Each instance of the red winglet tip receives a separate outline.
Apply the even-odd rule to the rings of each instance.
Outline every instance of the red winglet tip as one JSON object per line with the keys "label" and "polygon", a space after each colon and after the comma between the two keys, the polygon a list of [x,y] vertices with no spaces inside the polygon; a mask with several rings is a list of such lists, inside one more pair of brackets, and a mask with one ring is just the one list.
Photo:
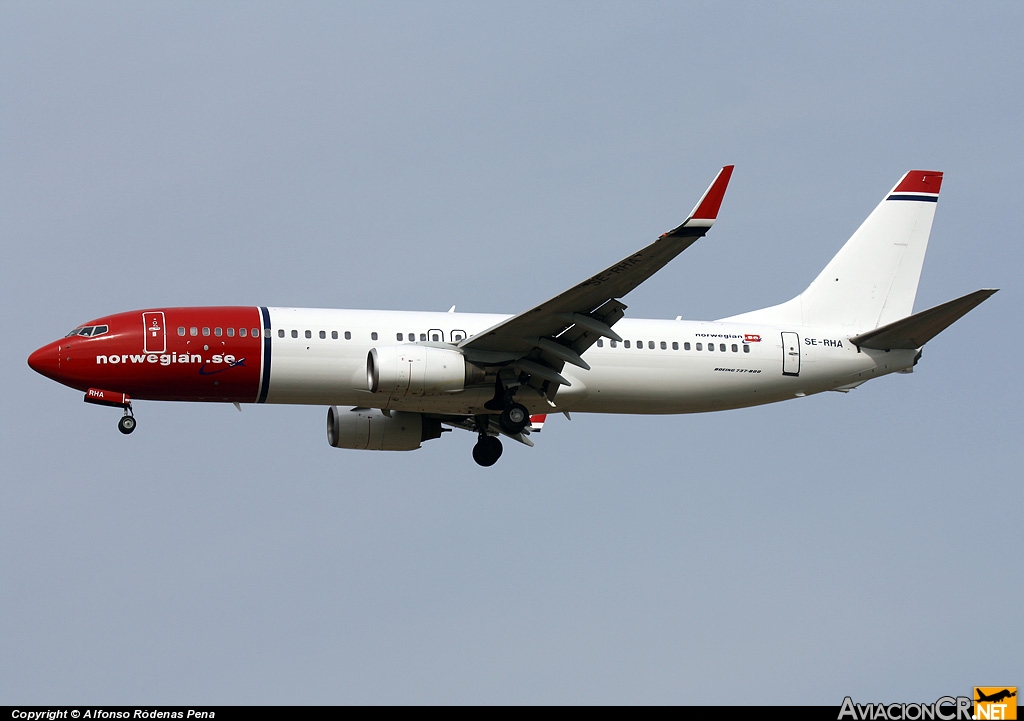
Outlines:
{"label": "red winglet tip", "polygon": [[929,193],[939,194],[942,182],[943,173],[939,171],[917,170],[910,170],[902,179],[896,187],[893,192]]}
{"label": "red winglet tip", "polygon": [[728,165],[723,167],[703,197],[691,216],[692,219],[715,220],[720,208],[735,165]]}

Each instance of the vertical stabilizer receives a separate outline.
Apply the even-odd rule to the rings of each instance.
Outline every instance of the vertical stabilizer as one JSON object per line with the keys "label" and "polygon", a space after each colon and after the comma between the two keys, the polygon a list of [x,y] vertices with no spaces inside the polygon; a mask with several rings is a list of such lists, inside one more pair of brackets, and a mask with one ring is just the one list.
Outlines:
{"label": "vertical stabilizer", "polygon": [[943,175],[936,171],[912,170],[906,174],[884,198],[819,275],[802,294],[783,304],[725,319],[829,327],[849,333],[859,333],[911,316]]}

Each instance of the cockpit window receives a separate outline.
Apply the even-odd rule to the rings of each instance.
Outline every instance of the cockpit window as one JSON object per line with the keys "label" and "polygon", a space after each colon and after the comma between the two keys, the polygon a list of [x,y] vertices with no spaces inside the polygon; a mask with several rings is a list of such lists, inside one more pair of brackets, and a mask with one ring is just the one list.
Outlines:
{"label": "cockpit window", "polygon": [[79,327],[68,333],[65,337],[79,336],[88,337],[94,337],[108,332],[108,325],[100,325],[98,326]]}

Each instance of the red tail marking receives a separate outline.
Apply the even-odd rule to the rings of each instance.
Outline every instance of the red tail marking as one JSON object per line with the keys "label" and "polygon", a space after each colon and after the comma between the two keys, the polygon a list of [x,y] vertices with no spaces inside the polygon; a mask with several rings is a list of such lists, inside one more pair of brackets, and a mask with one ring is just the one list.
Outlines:
{"label": "red tail marking", "polygon": [[938,194],[942,183],[943,173],[938,171],[916,170],[912,170],[907,173],[895,189],[893,193],[905,192],[928,193]]}

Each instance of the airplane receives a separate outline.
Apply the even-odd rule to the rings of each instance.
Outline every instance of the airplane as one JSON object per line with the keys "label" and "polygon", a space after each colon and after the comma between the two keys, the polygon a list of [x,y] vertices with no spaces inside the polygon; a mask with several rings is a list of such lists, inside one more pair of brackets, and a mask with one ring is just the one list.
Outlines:
{"label": "airplane", "polygon": [[1016,691],[1011,692],[1009,689],[1003,689],[990,695],[985,695],[980,689],[976,689],[978,697],[975,701],[980,702],[998,703],[1016,696]]}
{"label": "airplane", "polygon": [[875,377],[913,371],[928,341],[999,290],[985,288],[915,314],[913,307],[943,176],[940,171],[912,170],[904,175],[805,290],[785,303],[713,321],[626,319],[622,298],[712,229],[734,169],[724,166],[684,222],[643,248],[550,299],[514,316],[476,313],[253,307],[168,307],[119,313],[92,320],[30,354],[28,365],[38,373],[84,393],[87,402],[124,409],[118,427],[126,435],[136,428],[132,400],[248,403],[327,405],[327,441],[335,448],[411,451],[457,427],[478,434],[472,457],[481,466],[492,466],[502,454],[501,436],[531,446],[548,413],[680,414],[742,408],[833,391],[846,392]]}

